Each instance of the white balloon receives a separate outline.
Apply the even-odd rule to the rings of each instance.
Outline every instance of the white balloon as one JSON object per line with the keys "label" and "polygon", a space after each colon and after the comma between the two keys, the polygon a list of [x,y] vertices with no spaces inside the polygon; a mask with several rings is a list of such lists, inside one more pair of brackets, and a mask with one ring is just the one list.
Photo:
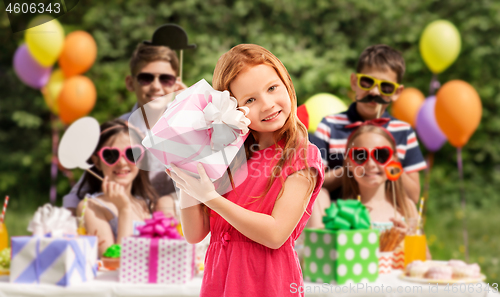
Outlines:
{"label": "white balloon", "polygon": [[100,129],[98,121],[91,117],[84,117],[74,122],[65,132],[60,142],[58,149],[58,158],[62,166],[68,169],[79,168],[86,170],[93,166],[87,163],[88,160],[97,146],[100,135]]}

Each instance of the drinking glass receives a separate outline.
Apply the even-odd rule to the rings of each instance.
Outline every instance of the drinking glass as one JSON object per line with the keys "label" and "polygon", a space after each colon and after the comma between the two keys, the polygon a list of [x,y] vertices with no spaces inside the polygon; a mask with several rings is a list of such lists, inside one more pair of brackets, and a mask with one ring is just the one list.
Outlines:
{"label": "drinking glass", "polygon": [[418,221],[418,218],[410,218],[407,222],[409,229],[407,235],[405,236],[404,243],[405,266],[413,261],[417,260],[426,261],[426,237],[424,233],[422,220]]}

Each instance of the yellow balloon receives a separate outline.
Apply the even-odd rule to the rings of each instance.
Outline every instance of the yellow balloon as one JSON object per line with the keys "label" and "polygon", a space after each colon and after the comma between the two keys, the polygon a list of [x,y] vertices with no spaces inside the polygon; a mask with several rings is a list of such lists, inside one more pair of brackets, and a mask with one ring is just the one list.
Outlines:
{"label": "yellow balloon", "polygon": [[347,106],[342,100],[335,96],[331,94],[325,93],[321,93],[313,96],[306,101],[304,105],[305,105],[309,116],[309,126],[308,131],[313,134],[316,130],[318,125],[325,116],[342,112],[347,110]]}
{"label": "yellow balloon", "polygon": [[419,46],[421,55],[426,65],[433,73],[437,74],[443,71],[451,65],[455,61],[459,54],[461,46],[461,41],[460,34],[456,27],[451,22],[443,20],[437,20],[427,25],[421,36]]}
{"label": "yellow balloon", "polygon": [[52,72],[48,82],[42,89],[41,91],[43,95],[45,102],[50,110],[57,115],[58,113],[58,108],[57,99],[61,91],[64,84],[64,75],[61,69],[57,69]]}
{"label": "yellow balloon", "polygon": [[43,15],[33,19],[28,26],[31,29],[27,29],[25,33],[25,40],[30,53],[39,64],[46,67],[53,65],[59,56],[63,48],[64,40],[64,31],[60,23],[56,19]]}

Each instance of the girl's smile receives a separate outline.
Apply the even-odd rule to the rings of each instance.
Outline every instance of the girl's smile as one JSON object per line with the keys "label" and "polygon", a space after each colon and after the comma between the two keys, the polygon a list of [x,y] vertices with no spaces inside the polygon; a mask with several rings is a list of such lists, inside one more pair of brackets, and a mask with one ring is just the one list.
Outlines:
{"label": "girl's smile", "polygon": [[128,176],[126,175],[130,174],[131,170],[124,169],[126,170],[113,170],[113,174],[114,174],[118,177],[122,178]]}
{"label": "girl's smile", "polygon": [[[387,179],[385,172],[384,166],[375,161],[372,156],[365,156],[369,159],[362,165],[357,164],[349,159],[350,164],[354,169],[354,179],[362,186],[370,188],[372,187],[376,187],[383,184]],[[382,136],[376,133],[364,133],[353,140],[353,147],[365,147],[370,149],[370,151],[376,148],[381,148],[390,146],[390,142]]]}
{"label": "girl's smile", "polygon": [[277,112],[272,114],[268,117],[267,117],[261,121],[270,122],[276,120],[281,113],[281,111],[279,111]]}
{"label": "girl's smile", "polygon": [[249,128],[256,134],[259,141],[259,145],[266,147],[273,142],[273,134],[283,127],[289,116],[291,111],[291,100],[286,87],[274,68],[265,64],[261,64],[254,66],[249,66],[239,73],[235,79],[231,82],[230,87],[231,92],[238,101],[238,106],[244,106],[250,108],[247,117],[251,122]]}

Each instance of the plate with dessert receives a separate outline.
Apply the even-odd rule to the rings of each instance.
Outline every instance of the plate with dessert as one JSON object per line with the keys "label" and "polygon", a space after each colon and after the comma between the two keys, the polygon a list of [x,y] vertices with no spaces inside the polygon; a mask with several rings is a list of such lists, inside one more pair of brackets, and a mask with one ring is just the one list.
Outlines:
{"label": "plate with dessert", "polygon": [[416,282],[424,283],[441,284],[464,283],[478,283],[483,281],[487,278],[481,272],[478,263],[468,264],[460,260],[438,261],[427,261],[423,262],[418,260],[412,262],[407,265],[404,272],[400,275],[400,279]]}

